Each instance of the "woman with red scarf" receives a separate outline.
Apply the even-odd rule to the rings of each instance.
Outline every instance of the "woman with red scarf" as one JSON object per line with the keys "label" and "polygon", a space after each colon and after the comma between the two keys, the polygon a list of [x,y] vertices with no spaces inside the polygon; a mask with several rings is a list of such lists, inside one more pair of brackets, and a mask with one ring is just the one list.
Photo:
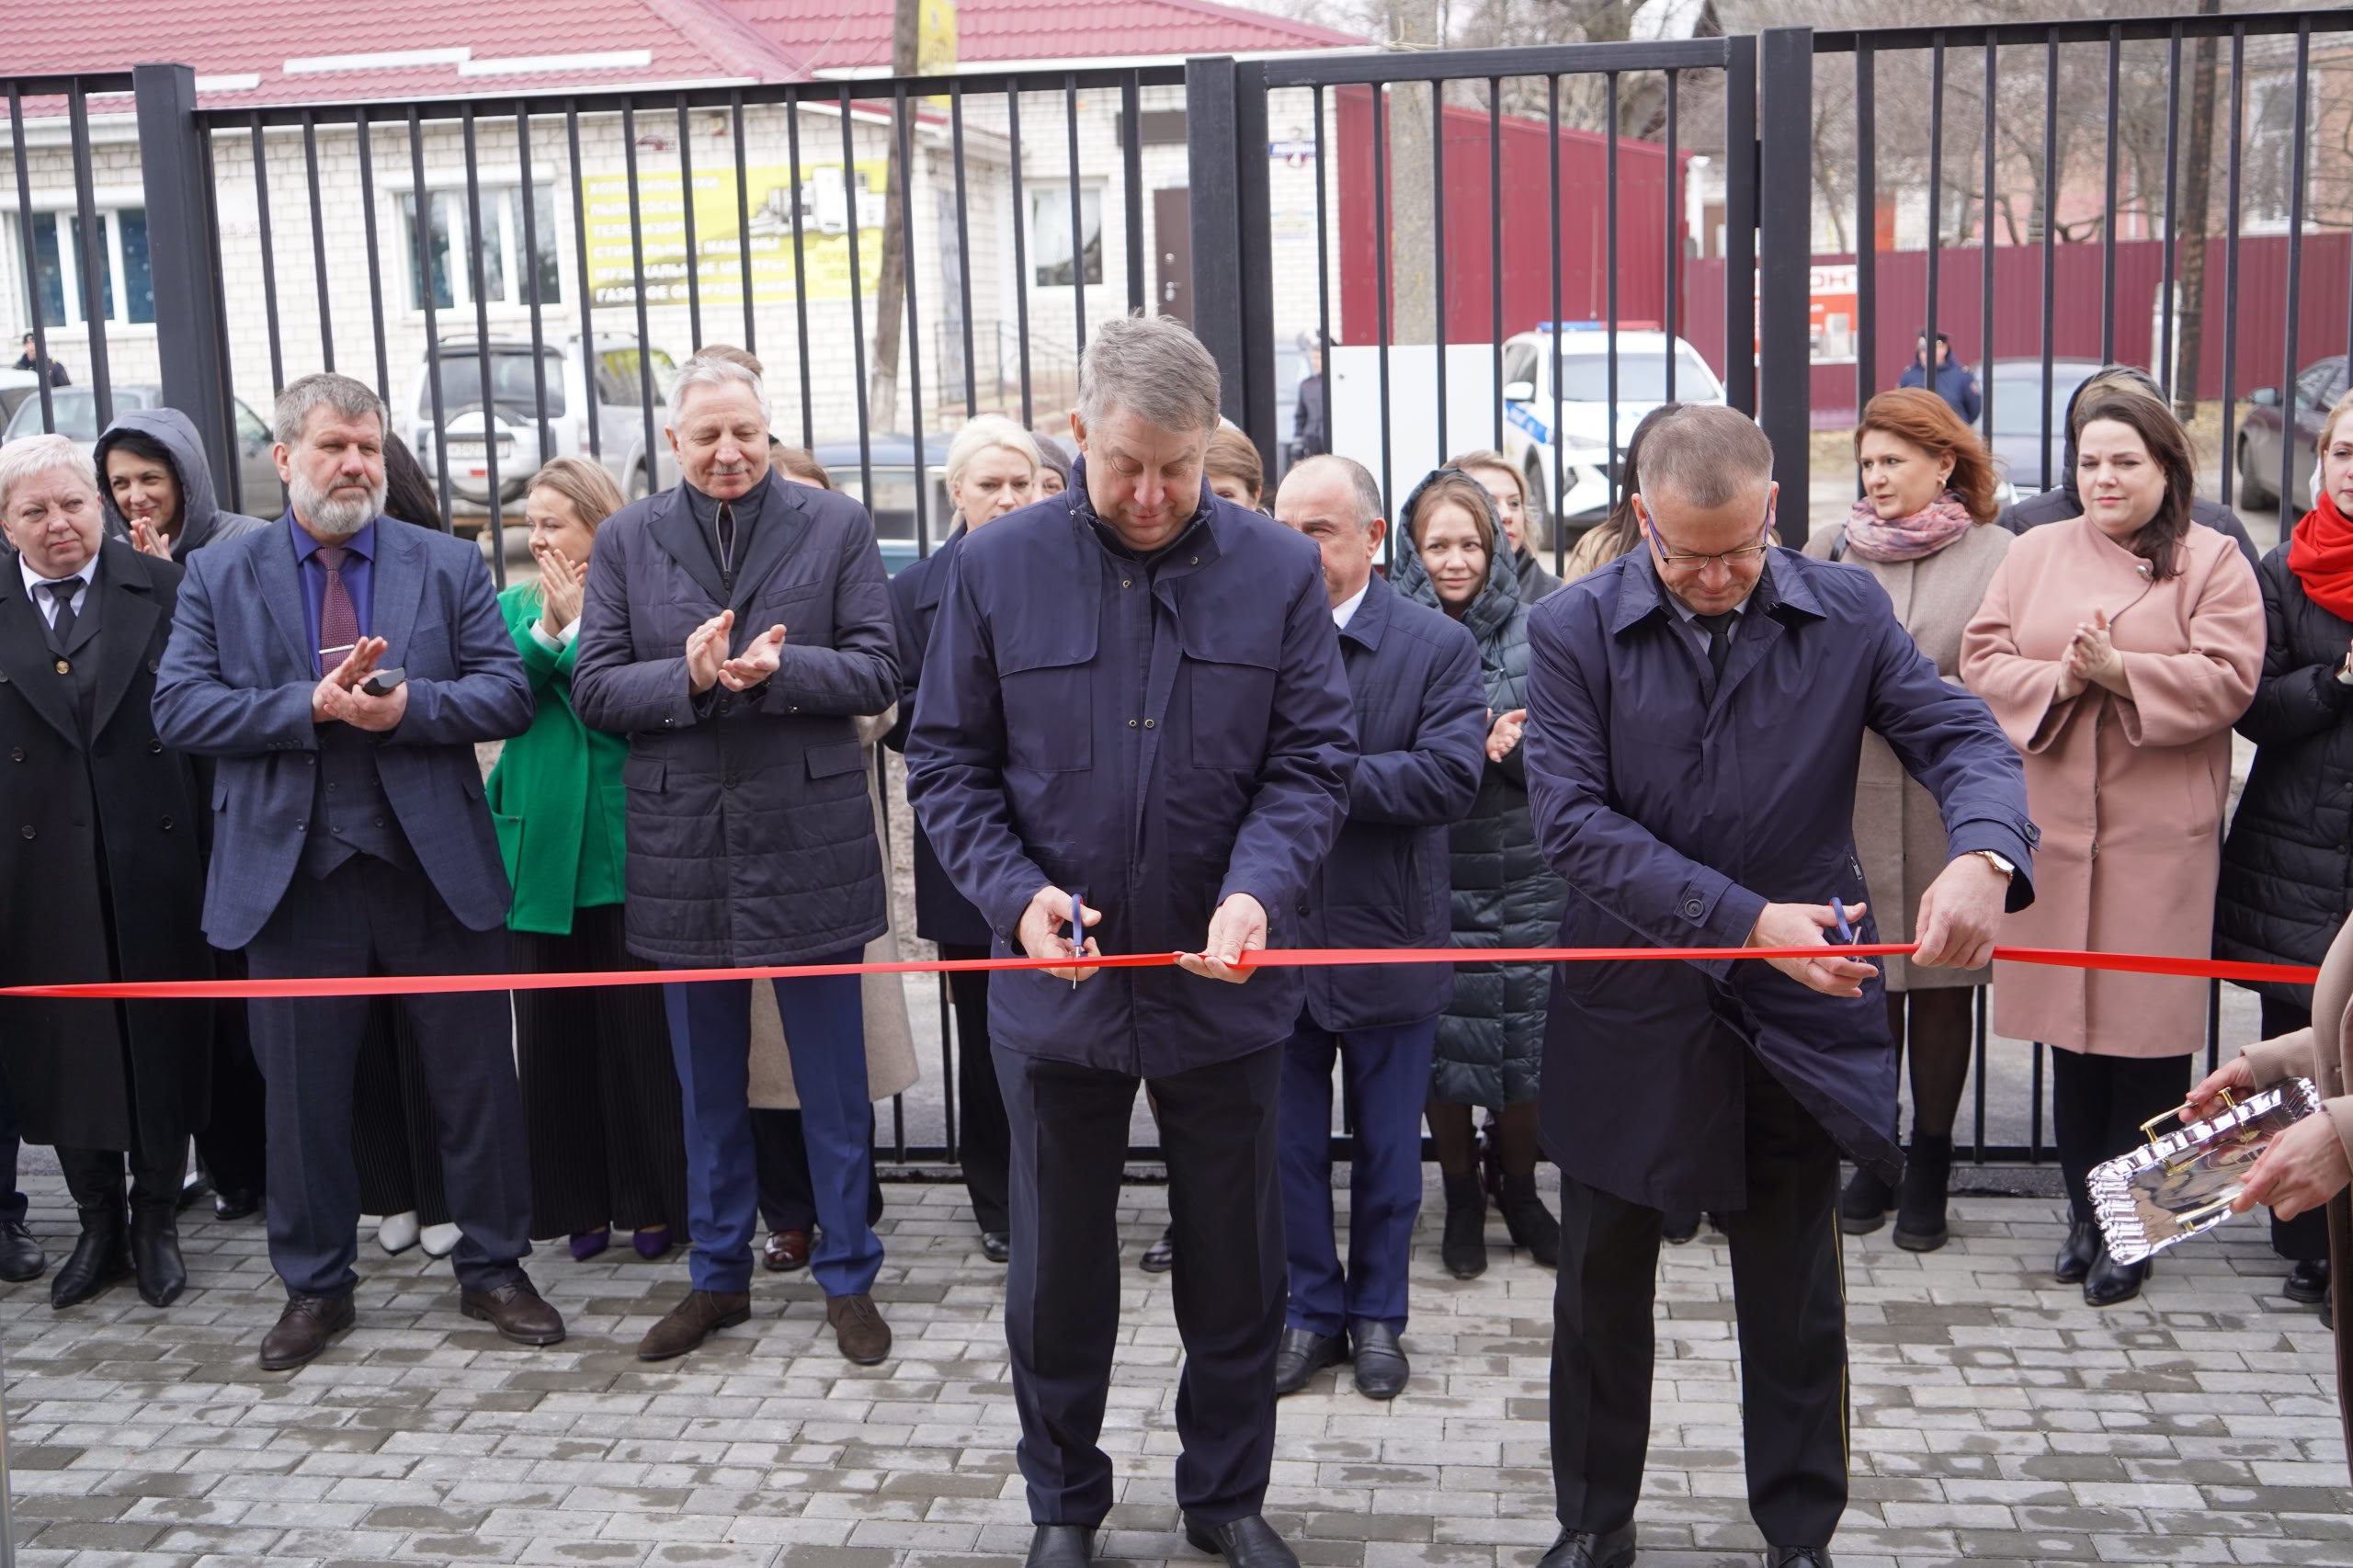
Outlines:
{"label": "woman with red scarf", "polygon": [[[2353,395],[2332,408],[2319,436],[2320,474],[2314,506],[2263,561],[2258,574],[2268,624],[2267,652],[2253,705],[2235,727],[2258,747],[2223,853],[2214,949],[2220,959],[2318,965],[2353,905]],[[2273,1245],[2292,1265],[2285,1294],[2305,1304],[2323,1303],[2330,1288],[2330,1268],[2323,1212],[2315,1209],[2273,1224]],[[2253,986],[2260,997],[2262,1035],[2270,1040],[2310,1024],[2312,987],[2265,983]]]}
{"label": "woman with red scarf", "polygon": [[[1963,632],[2014,540],[2006,529],[1990,526],[1999,511],[1994,466],[1978,434],[1933,391],[1910,387],[1879,393],[1867,403],[1855,436],[1862,493],[1843,526],[1813,533],[1805,553],[1848,562],[1870,573],[1888,593],[1905,629],[1945,679],[1957,684]],[[1947,1199],[1956,1118],[1972,1054],[1974,1002],[1991,970],[1927,969],[1893,956],[1883,961],[1890,1036],[1904,1053],[1914,1123],[1900,1191],[1867,1167],[1859,1167],[1839,1198],[1839,1226],[1848,1235],[1874,1233],[1895,1210],[1894,1242],[1906,1251],[1935,1251],[1948,1241]],[[1948,838],[1938,803],[1877,734],[1864,734],[1853,821],[1858,857],[1882,941],[1908,942],[1920,896],[1949,862]]]}

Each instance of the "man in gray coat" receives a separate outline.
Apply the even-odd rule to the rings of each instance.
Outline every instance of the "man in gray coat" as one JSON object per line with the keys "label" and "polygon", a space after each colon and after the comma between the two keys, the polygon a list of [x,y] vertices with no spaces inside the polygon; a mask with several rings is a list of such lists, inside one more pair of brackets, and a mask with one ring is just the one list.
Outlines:
{"label": "man in gray coat", "polygon": [[[683,483],[621,510],[600,528],[586,585],[572,694],[580,718],[594,728],[628,733],[626,930],[631,950],[666,968],[852,963],[886,926],[884,875],[854,722],[895,701],[900,682],[885,571],[867,513],[848,496],[778,480],[769,466],[769,404],[757,375],[730,359],[701,354],[682,364],[669,390],[670,437]],[[641,1340],[639,1356],[652,1361],[688,1353],[716,1330],[746,1322],[758,1193],[747,1076],[751,981],[667,984],[665,1012],[686,1108],[692,1291]],[[892,1337],[870,1296],[882,1252],[866,1216],[871,1157],[860,981],[853,975],[775,981],[798,1091],[822,1240],[811,1258],[842,1354],[863,1365],[885,1358]]]}

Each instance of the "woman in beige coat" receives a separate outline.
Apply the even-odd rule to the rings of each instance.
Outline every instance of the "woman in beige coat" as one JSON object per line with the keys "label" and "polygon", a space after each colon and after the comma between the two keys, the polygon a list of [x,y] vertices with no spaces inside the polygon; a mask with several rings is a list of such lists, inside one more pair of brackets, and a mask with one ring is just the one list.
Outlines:
{"label": "woman in beige coat", "polygon": [[[2006,944],[2204,958],[2209,952],[2230,760],[2230,727],[2251,702],[2266,639],[2255,574],[2229,539],[2189,519],[2195,462],[2188,437],[2165,405],[2142,396],[2109,396],[2080,415],[2078,472],[2086,515],[2018,538],[1965,636],[1961,674],[1987,701],[2024,756],[2031,812],[2040,830],[2035,905],[2006,919]],[[2054,1045],[2054,1132],[2075,1220],[2053,1266],[2062,1282],[2083,1281],[2087,1302],[2105,1306],[2137,1295],[2147,1264],[2118,1265],[2102,1248],[2085,1185],[2089,1167],[2137,1145],[2141,1122],[2178,1104],[2205,1017],[2203,982],[1997,962],[1994,1023],[2001,1034]]]}
{"label": "woman in beige coat", "polygon": [[[2335,1280],[2345,1280],[2353,1263],[2353,1219],[2346,1191],[2353,1173],[2353,922],[2340,927],[2320,968],[2310,1027],[2252,1045],[2205,1080],[2188,1096],[2189,1115],[2200,1119],[2222,1108],[2219,1096],[2227,1089],[2239,1096],[2293,1076],[2310,1076],[2322,1096],[2322,1113],[2293,1125],[2272,1142],[2249,1173],[2233,1207],[2240,1214],[2268,1204],[2283,1220],[2310,1211],[2325,1213]],[[2336,1349],[2339,1404],[2349,1463],[2353,1463],[2353,1335],[2339,1329]],[[2323,1316],[2332,1317],[2332,1304],[2323,1304]]]}
{"label": "woman in beige coat", "polygon": [[[1870,573],[1888,593],[1901,621],[1946,681],[1958,687],[1962,638],[2014,537],[1992,522],[1998,511],[1993,466],[1978,435],[1936,393],[1915,387],[1880,393],[1867,404],[1855,439],[1864,494],[1843,526],[1813,534],[1806,554],[1847,562]],[[1895,1243],[1909,1251],[1933,1251],[1947,1242],[1946,1203],[1955,1119],[1972,1059],[1974,997],[1990,971],[1916,968],[1899,956],[1884,960],[1889,1032],[1906,1058],[1914,1119],[1901,1197],[1876,1173],[1859,1167],[1839,1199],[1839,1228],[1849,1235],[1875,1232],[1896,1206]],[[1865,733],[1853,819],[1858,854],[1883,941],[1911,942],[1911,921],[1921,894],[1949,860],[1946,830],[1935,799],[1909,776],[1883,739]]]}

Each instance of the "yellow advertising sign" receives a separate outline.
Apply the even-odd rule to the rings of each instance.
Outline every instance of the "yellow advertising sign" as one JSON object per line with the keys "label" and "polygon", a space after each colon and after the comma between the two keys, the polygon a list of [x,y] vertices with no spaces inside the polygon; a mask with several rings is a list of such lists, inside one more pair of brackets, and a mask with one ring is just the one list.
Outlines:
{"label": "yellow advertising sign", "polygon": [[[803,164],[797,191],[790,165],[747,166],[752,298],[759,303],[790,303],[795,297],[793,216],[799,207],[808,299],[847,299],[850,292],[849,232],[854,191],[862,290],[870,300],[879,286],[886,203],[887,159],[880,157],[854,161],[847,187],[839,164]],[[695,171],[693,195],[696,288],[704,304],[741,304],[745,285],[735,172],[732,164]],[[685,203],[679,173],[673,170],[641,170],[636,187],[647,305],[683,304],[688,301]],[[635,304],[638,280],[631,243],[629,180],[624,174],[585,176],[588,284],[594,304]]]}
{"label": "yellow advertising sign", "polygon": [[953,0],[920,0],[918,14],[918,73],[922,74],[943,74],[952,70],[957,62],[958,46],[957,7]]}

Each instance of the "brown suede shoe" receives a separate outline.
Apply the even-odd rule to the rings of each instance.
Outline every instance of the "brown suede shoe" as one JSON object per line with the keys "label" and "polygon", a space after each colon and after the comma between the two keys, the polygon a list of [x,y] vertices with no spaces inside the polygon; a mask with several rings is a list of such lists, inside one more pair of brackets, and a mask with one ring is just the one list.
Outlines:
{"label": "brown suede shoe", "polygon": [[641,1359],[652,1361],[675,1358],[695,1349],[715,1330],[739,1325],[749,1320],[749,1293],[722,1293],[692,1290],[642,1338],[636,1353]]}
{"label": "brown suede shoe", "polygon": [[565,1327],[559,1312],[542,1299],[526,1278],[483,1291],[462,1288],[460,1300],[460,1310],[465,1317],[490,1323],[505,1339],[525,1346],[542,1346],[558,1343],[565,1337]]}
{"label": "brown suede shoe", "polygon": [[892,1335],[869,1293],[827,1297],[827,1316],[835,1332],[838,1348],[847,1358],[858,1365],[873,1365],[886,1358],[892,1347]]}
{"label": "brown suede shoe", "polygon": [[258,1362],[265,1370],[284,1370],[299,1367],[317,1357],[333,1336],[352,1327],[356,1318],[351,1297],[347,1294],[329,1297],[296,1295],[290,1298],[278,1324],[264,1336]]}

